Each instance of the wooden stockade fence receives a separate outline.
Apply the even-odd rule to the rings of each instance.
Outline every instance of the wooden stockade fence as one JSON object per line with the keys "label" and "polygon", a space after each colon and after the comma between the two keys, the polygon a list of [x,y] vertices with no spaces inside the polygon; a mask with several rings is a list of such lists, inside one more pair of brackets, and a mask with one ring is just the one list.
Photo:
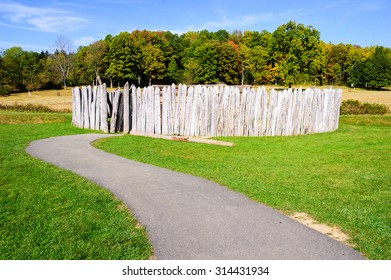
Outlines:
{"label": "wooden stockade fence", "polygon": [[112,92],[107,92],[105,85],[73,88],[73,106],[72,123],[78,127],[113,133],[118,132],[128,133],[133,132],[149,134],[213,137],[218,136],[283,136],[335,131],[338,127],[339,112],[342,90],[338,89],[299,89],[267,92],[264,87],[240,89],[234,86],[188,86],[180,84],[178,88],[174,85],[161,88],[154,86],[147,87],[142,89],[126,84],[123,90],[118,89]]}

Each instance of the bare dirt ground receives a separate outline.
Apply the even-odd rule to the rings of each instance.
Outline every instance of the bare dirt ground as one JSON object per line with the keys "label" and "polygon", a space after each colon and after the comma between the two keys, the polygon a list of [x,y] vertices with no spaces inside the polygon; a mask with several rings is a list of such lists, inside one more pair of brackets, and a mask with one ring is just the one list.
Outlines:
{"label": "bare dirt ground", "polygon": [[[71,86],[65,90],[57,90],[35,91],[31,92],[29,96],[28,92],[22,93],[12,94],[6,97],[0,97],[0,103],[7,104],[15,104],[13,103],[26,104],[31,103],[44,105],[56,110],[72,109],[72,101]],[[378,103],[384,104],[391,108],[391,90],[371,91],[370,90],[356,89],[345,87],[341,87],[335,86],[335,88],[343,88],[342,100],[353,99],[363,102]],[[265,86],[269,90],[273,88],[278,89],[283,89],[275,86]]]}
{"label": "bare dirt ground", "polygon": [[334,226],[330,226],[325,224],[321,224],[306,213],[296,212],[292,213],[294,214],[289,215],[290,217],[303,224],[315,230],[327,235],[332,238],[345,244],[349,246],[353,246],[352,245],[349,241],[350,237],[339,229],[338,227]]}

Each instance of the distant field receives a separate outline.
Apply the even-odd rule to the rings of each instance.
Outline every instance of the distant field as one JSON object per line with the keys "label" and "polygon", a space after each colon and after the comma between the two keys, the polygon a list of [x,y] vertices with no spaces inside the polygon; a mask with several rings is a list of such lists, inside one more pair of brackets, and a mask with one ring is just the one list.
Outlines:
{"label": "distant field", "polygon": [[352,89],[343,87],[343,94],[342,98],[343,100],[352,99],[358,100],[362,102],[377,103],[386,104],[390,109],[391,105],[391,90],[378,91],[374,91],[359,89]]}
{"label": "distant field", "polygon": [[[0,103],[7,104],[12,104],[17,103],[24,104],[28,104],[28,103],[45,105],[56,110],[62,110],[67,109],[71,110],[72,106],[72,102],[71,87],[67,88],[69,89],[63,90],[32,91],[30,97],[27,92],[24,93],[12,94],[6,97],[0,97]],[[341,87],[335,86],[335,88],[343,88],[343,93],[342,100],[355,99],[363,102],[376,103],[381,103],[391,107],[391,90],[374,91],[359,89],[354,89],[346,87]],[[282,89],[281,87],[275,86],[266,86],[267,89]]]}
{"label": "distant field", "polygon": [[47,106],[53,109],[57,110],[72,109],[72,88],[70,87],[65,90],[55,90],[33,91],[29,94],[26,92],[22,93],[12,94],[9,96],[4,97],[0,97],[0,103],[7,104],[12,104],[16,103],[23,104],[38,104]]}

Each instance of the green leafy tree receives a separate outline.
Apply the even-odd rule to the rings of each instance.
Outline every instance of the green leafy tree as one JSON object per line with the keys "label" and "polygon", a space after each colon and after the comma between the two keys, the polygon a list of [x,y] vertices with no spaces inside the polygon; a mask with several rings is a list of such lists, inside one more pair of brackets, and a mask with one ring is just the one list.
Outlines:
{"label": "green leafy tree", "polygon": [[129,32],[122,32],[117,35],[113,37],[109,45],[107,57],[108,57],[109,66],[105,73],[109,77],[119,82],[125,82],[126,80],[135,81],[140,73],[139,68],[139,62],[141,57],[140,52],[134,45],[130,36]]}
{"label": "green leafy tree", "polygon": [[176,56],[173,56],[170,60],[170,61],[167,68],[167,78],[168,78],[170,83],[177,83],[180,79],[183,74],[180,70],[178,66],[177,60]]}
{"label": "green leafy tree", "polygon": [[4,52],[3,50],[0,50],[0,95],[7,95],[9,94],[11,90],[11,86],[10,86],[7,73],[5,67],[3,58]]}
{"label": "green leafy tree", "polygon": [[4,79],[8,89],[11,91],[19,91],[24,90],[23,79],[23,62],[24,52],[21,47],[12,47],[4,51],[3,56],[2,62],[6,76],[6,78]]}
{"label": "green leafy tree", "polygon": [[376,47],[375,52],[368,58],[364,60],[359,61],[354,65],[349,81],[352,84],[359,87],[366,87],[380,89],[378,88],[386,87],[391,85],[391,50],[383,47]]}
{"label": "green leafy tree", "polygon": [[184,69],[183,80],[185,83],[190,85],[191,84],[195,83],[198,76],[201,71],[201,68],[198,63],[196,59],[191,57],[191,58],[186,59],[185,63],[184,64]]}
{"label": "green leafy tree", "polygon": [[42,53],[40,54],[36,52],[24,52],[22,62],[23,79],[23,83],[26,89],[30,91],[33,90],[39,90],[43,86],[45,81],[41,79],[42,77],[41,73],[44,72],[44,66],[46,58],[45,54]]}
{"label": "green leafy tree", "polygon": [[315,75],[314,71],[317,67],[311,67],[311,64],[316,63],[323,60],[318,56],[322,56],[320,44],[320,34],[316,29],[311,26],[306,27],[302,24],[297,24],[293,21],[291,21],[280,26],[272,33],[272,36],[269,42],[269,53],[271,66],[275,68],[278,64],[278,80],[282,83],[290,86],[293,84],[302,84],[309,83],[311,79],[311,75]]}
{"label": "green leafy tree", "polygon": [[217,31],[212,33],[211,38],[213,40],[217,40],[221,42],[227,42],[229,40],[229,36],[230,36],[229,32],[225,30],[219,30]]}
{"label": "green leafy tree", "polygon": [[217,74],[219,81],[224,83],[231,84],[239,84],[239,67],[240,57],[239,48],[234,42],[230,41],[229,42],[223,43],[218,44],[218,61]]}
{"label": "green leafy tree", "polygon": [[252,56],[251,52],[251,48],[246,45],[247,44],[242,43],[239,45],[240,55],[240,67],[241,81],[241,85],[245,85],[243,84],[251,79],[251,73],[252,65],[251,56]]}
{"label": "green leafy tree", "polygon": [[108,43],[103,40],[99,40],[87,46],[80,48],[77,54],[77,57],[79,65],[80,73],[84,81],[97,81],[98,76],[102,78],[104,74],[108,67],[107,63],[105,59],[108,51]]}
{"label": "green leafy tree", "polygon": [[152,81],[152,79],[162,80],[164,77],[166,73],[166,69],[165,60],[164,54],[162,50],[156,47],[151,44],[149,44],[142,49],[142,60],[143,74],[147,76],[148,77],[149,85],[151,85]]}
{"label": "green leafy tree", "polygon": [[215,83],[219,82],[217,69],[218,67],[218,54],[217,50],[218,46],[218,43],[211,41],[203,44],[197,47],[194,51],[194,57],[199,67],[198,75],[194,79],[194,83],[208,84]]}
{"label": "green leafy tree", "polygon": [[254,85],[255,84],[263,84],[268,82],[267,73],[268,68],[267,67],[268,52],[267,51],[262,45],[259,45],[254,47],[251,51],[250,62],[249,71],[253,80]]}

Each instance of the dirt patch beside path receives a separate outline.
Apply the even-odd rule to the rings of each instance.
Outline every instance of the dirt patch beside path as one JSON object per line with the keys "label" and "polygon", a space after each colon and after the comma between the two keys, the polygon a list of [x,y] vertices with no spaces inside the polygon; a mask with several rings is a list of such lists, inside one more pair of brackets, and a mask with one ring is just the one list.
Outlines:
{"label": "dirt patch beside path", "polygon": [[289,216],[299,222],[315,230],[327,235],[332,238],[345,244],[349,246],[353,246],[353,244],[349,242],[350,238],[346,233],[342,232],[342,230],[335,226],[331,226],[324,224],[320,223],[311,217],[309,214],[300,212],[295,212],[290,215]]}

